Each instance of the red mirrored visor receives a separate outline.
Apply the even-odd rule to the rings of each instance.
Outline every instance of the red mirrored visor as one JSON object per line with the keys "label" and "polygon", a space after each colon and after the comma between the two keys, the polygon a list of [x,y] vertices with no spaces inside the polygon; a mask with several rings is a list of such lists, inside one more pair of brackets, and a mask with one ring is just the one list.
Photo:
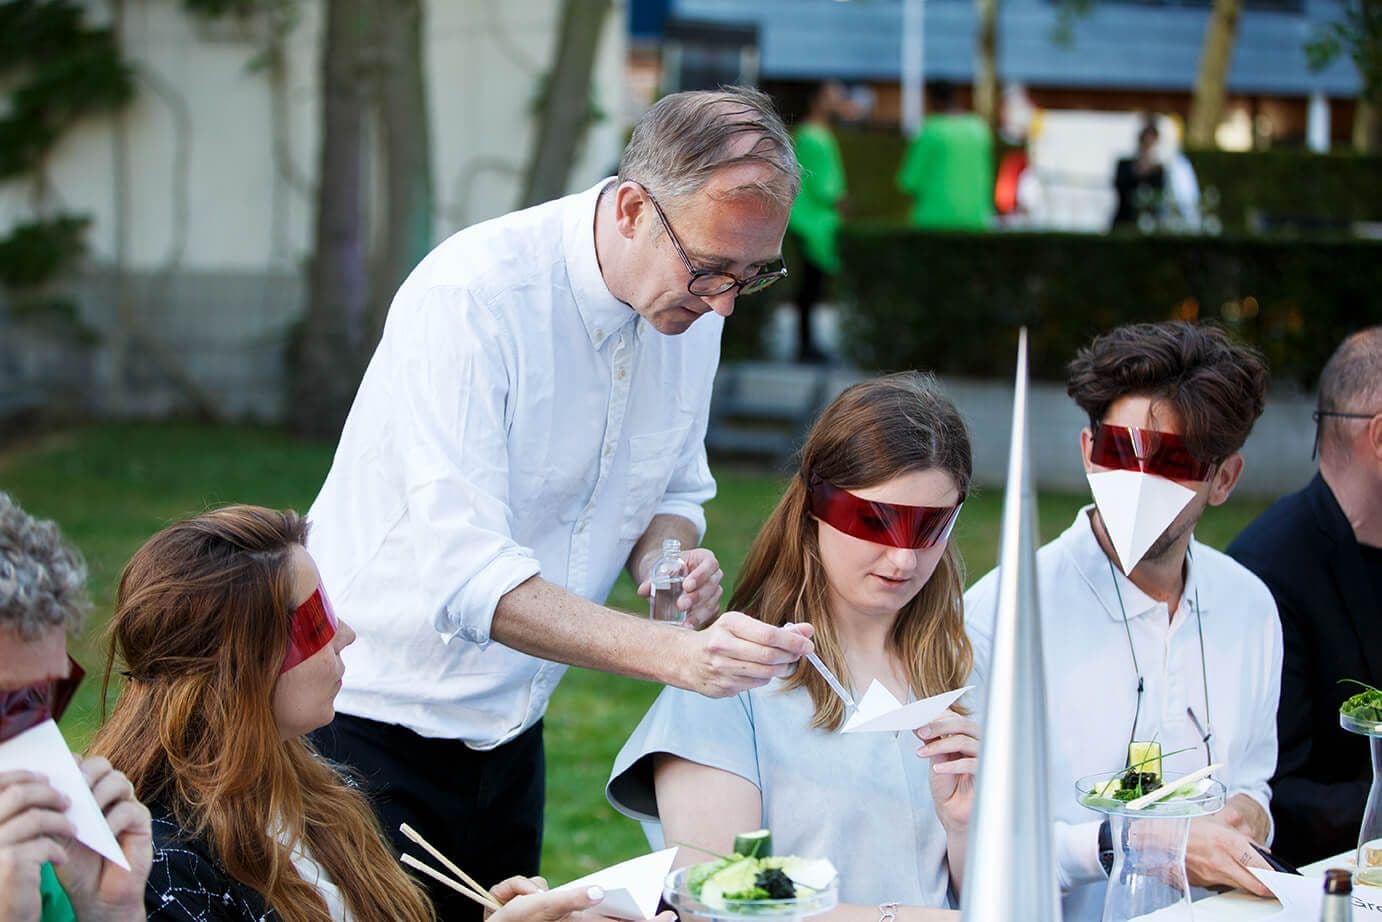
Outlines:
{"label": "red mirrored visor", "polygon": [[895,547],[915,549],[928,548],[948,538],[963,504],[964,496],[955,506],[941,507],[912,506],[865,500],[824,480],[812,477],[809,489],[809,507],[812,514],[841,532],[863,540]]}
{"label": "red mirrored visor", "polygon": [[1191,453],[1180,436],[1151,429],[1119,426],[1100,423],[1094,427],[1091,453],[1091,463],[1106,468],[1141,472],[1173,480],[1200,481],[1207,480],[1215,464],[1199,460]]}
{"label": "red mirrored visor", "polygon": [[0,692],[0,744],[49,719],[60,720],[85,674],[83,669],[69,656],[69,675],[65,678],[49,680],[15,690]]}
{"label": "red mirrored visor", "polygon": [[323,588],[319,585],[312,595],[294,610],[291,621],[289,646],[280,675],[314,655],[331,641],[336,632],[338,622],[330,602]]}

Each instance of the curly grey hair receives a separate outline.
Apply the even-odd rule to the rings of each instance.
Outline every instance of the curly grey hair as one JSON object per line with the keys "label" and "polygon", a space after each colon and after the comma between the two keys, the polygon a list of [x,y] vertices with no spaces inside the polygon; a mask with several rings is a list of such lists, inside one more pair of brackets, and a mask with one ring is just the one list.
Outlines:
{"label": "curly grey hair", "polygon": [[89,603],[85,588],[86,567],[78,551],[64,540],[55,523],[30,517],[8,494],[0,491],[0,629],[13,631],[25,642],[36,641],[55,627],[63,627],[69,635],[80,631]]}

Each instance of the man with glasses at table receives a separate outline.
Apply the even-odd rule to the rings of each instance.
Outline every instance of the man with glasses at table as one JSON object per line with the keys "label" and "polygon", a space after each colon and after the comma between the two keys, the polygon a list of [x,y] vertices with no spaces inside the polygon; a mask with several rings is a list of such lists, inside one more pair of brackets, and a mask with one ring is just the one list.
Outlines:
{"label": "man with glasses at table", "polygon": [[[1268,782],[1276,760],[1275,718],[1282,657],[1281,631],[1272,597],[1260,580],[1234,560],[1194,539],[1193,530],[1208,506],[1226,502],[1244,467],[1240,449],[1263,408],[1267,371],[1260,357],[1215,328],[1170,322],[1120,327],[1093,340],[1068,366],[1067,392],[1090,420],[1078,443],[1095,503],[1082,509],[1071,526],[1036,555],[1048,716],[1048,799],[1067,920],[1098,920],[1115,848],[1108,825],[1076,801],[1075,781],[1085,776],[1127,768],[1131,742],[1160,743],[1163,777],[1169,781],[1214,763],[1229,795],[1223,811],[1191,822],[1186,867],[1192,885],[1227,885],[1265,896],[1266,890],[1247,868],[1269,866],[1256,849],[1271,841]],[[990,668],[998,582],[994,570],[966,593],[966,618],[980,691]]]}
{"label": "man with glasses at table", "polygon": [[[134,798],[131,783],[102,757],[80,760],[81,771],[131,867],[125,871],[73,838],[77,831],[66,814],[68,797],[51,785],[42,764],[23,770],[0,771],[0,922],[120,922],[145,919],[144,891],[152,860],[149,811]],[[67,636],[80,630],[86,608],[85,569],[77,552],[64,542],[54,523],[34,520],[5,493],[0,492],[0,748],[50,719],[60,718],[83,672],[66,652]]]}
{"label": "man with glasses at table", "polygon": [[1280,755],[1272,783],[1272,812],[1276,824],[1278,851],[1297,865],[1355,849],[1372,776],[1367,740],[1339,727],[1338,705],[1362,688],[1343,682],[1346,678],[1382,688],[1382,460],[1382,325],[1346,337],[1325,366],[1319,381],[1315,439],[1320,471],[1304,489],[1279,500],[1245,529],[1228,548],[1228,553],[1257,574],[1273,592],[1281,617],[1285,649],[1281,700],[1277,718]]}
{"label": "man with glasses at table", "polygon": [[[324,753],[361,771],[389,834],[407,821],[471,874],[486,883],[538,871],[544,794],[541,717],[567,664],[648,679],[715,696],[732,695],[786,673],[811,644],[805,637],[732,612],[718,618],[722,573],[714,553],[698,546],[706,525],[702,507],[716,492],[703,444],[721,331],[738,298],[785,277],[780,248],[799,177],[789,136],[767,98],[751,89],[674,94],[659,101],[636,126],[615,178],[575,195],[465,229],[438,246],[402,284],[348,419],[331,469],[311,512],[310,549],[341,613],[360,637],[344,656],[346,670],[335,721],[314,736]],[[646,595],[649,571],[667,537],[681,540],[688,566],[681,606],[695,631],[629,616],[602,606],[622,567]],[[478,910],[447,890],[432,889],[443,919],[479,917]]]}

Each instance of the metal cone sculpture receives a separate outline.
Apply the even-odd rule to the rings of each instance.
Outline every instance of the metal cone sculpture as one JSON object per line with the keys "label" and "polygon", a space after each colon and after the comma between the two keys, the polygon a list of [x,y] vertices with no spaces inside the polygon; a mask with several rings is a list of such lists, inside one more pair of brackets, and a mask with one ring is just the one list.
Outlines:
{"label": "metal cone sculpture", "polygon": [[1000,544],[998,601],[985,712],[978,716],[983,735],[976,784],[974,815],[970,825],[961,908],[964,922],[1054,922],[1061,919],[1052,827],[1047,802],[1046,709],[1035,553],[1036,500],[1029,460],[1027,335],[1025,327],[1020,331],[1010,452]]}

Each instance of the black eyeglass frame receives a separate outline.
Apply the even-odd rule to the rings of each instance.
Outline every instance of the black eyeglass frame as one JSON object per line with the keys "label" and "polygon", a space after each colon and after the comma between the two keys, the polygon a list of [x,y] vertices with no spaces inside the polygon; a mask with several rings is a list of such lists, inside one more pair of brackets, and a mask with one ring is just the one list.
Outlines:
{"label": "black eyeglass frame", "polygon": [[[754,294],[767,288],[789,275],[785,264],[772,271],[760,273],[745,279],[740,279],[731,273],[712,270],[695,266],[678,240],[669,221],[652,193],[640,184],[682,262],[690,276],[687,285],[688,292],[698,297],[714,297],[736,288],[744,295]],[[724,284],[717,286],[712,290],[697,290],[697,281],[705,278],[716,278],[724,280]]]}
{"label": "black eyeglass frame", "polygon": [[1311,419],[1315,424],[1315,434],[1311,457],[1313,461],[1318,457],[1322,434],[1321,421],[1327,417],[1332,418],[1365,420],[1371,420],[1382,413],[1358,413],[1342,411],[1322,410],[1317,410],[1312,413]]}

